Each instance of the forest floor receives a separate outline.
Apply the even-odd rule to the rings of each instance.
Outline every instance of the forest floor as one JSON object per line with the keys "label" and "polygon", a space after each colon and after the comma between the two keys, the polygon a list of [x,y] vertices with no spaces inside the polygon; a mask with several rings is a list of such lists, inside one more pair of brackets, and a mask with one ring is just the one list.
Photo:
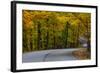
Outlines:
{"label": "forest floor", "polygon": [[64,61],[75,60],[79,60],[79,58],[75,57],[73,54],[74,51],[78,51],[80,49],[78,48],[74,48],[70,49],[61,49],[47,50],[39,51],[33,52],[23,53],[22,56],[22,61],[23,63],[32,62],[41,62],[54,61]]}
{"label": "forest floor", "polygon": [[91,53],[86,50],[88,49],[82,48],[78,50],[72,52],[73,56],[74,56],[79,59],[81,60],[90,59],[91,58],[90,54]]}

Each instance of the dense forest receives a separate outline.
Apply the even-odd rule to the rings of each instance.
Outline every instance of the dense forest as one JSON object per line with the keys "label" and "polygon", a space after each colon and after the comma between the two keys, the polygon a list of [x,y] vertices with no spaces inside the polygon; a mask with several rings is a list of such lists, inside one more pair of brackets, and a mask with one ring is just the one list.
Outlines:
{"label": "dense forest", "polygon": [[78,48],[83,47],[82,44],[82,43],[86,43],[87,45],[86,49],[90,52],[90,42],[91,36],[90,38],[91,32],[91,14],[89,13],[70,12],[61,12],[45,11],[39,11],[35,10],[37,11],[31,10],[23,10],[22,13],[23,14],[22,18],[23,22],[22,20],[23,28],[23,52],[27,52],[41,50],[55,49],[70,48]]}

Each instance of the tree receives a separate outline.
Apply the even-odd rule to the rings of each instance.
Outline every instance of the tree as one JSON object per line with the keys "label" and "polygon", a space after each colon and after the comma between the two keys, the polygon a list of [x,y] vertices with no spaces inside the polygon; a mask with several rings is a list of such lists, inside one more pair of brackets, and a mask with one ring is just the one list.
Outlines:
{"label": "tree", "polygon": [[89,53],[90,51],[90,45],[91,47],[90,43],[91,39],[90,41],[90,32],[91,34],[90,29],[91,29],[90,27],[91,17],[90,13],[80,13],[76,12],[78,13],[72,12],[59,12],[47,11],[27,10],[23,10],[23,17],[22,15],[23,23],[23,52],[26,52],[40,50],[54,49],[63,48],[76,48],[83,47],[80,45],[79,38],[82,37],[83,37],[87,39],[87,40],[88,48],[87,46]]}

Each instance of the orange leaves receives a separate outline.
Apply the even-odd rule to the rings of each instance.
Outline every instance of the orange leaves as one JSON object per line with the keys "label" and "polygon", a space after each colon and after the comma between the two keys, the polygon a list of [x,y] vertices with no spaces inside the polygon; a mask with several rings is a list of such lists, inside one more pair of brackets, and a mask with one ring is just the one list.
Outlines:
{"label": "orange leaves", "polygon": [[33,22],[32,21],[32,14],[29,13],[29,11],[23,10],[23,23],[25,24],[23,24],[25,28],[29,28],[32,27]]}

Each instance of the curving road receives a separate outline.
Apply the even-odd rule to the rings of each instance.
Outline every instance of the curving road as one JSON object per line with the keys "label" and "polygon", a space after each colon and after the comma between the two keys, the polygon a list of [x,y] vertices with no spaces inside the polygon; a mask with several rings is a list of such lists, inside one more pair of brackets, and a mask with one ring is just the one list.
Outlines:
{"label": "curving road", "polygon": [[79,60],[72,55],[72,51],[78,50],[78,48],[76,49],[77,48],[68,49],[64,48],[66,49],[61,49],[47,50],[39,51],[26,53],[22,54],[22,61],[23,63],[32,62],[43,62],[47,61],[45,62],[50,61],[62,61],[75,60]]}

